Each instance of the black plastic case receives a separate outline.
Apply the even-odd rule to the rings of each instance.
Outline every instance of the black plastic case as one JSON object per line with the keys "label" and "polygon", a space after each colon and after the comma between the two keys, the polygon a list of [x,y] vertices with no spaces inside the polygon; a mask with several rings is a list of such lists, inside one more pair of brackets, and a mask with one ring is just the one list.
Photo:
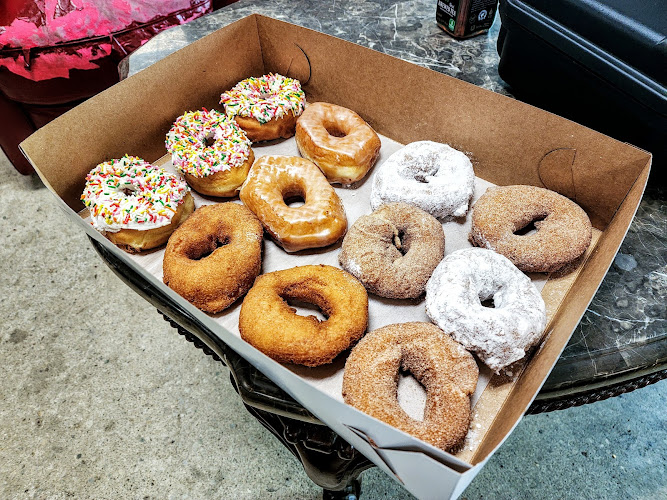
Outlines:
{"label": "black plastic case", "polygon": [[500,55],[499,72],[502,79],[511,86],[516,97],[653,153],[654,157],[651,181],[667,181],[667,0],[646,0],[641,2],[620,0],[500,0],[499,11],[502,23],[498,40],[498,51]]}

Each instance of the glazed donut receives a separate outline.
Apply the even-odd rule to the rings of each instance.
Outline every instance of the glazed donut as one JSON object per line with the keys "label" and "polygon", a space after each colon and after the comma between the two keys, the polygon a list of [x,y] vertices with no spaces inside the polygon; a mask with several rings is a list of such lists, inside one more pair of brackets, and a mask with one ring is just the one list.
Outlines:
{"label": "glazed donut", "polygon": [[198,192],[205,195],[220,197],[228,197],[235,196],[246,177],[254,159],[251,143],[236,123],[217,111],[204,109],[200,111],[186,112],[175,121],[166,137],[166,148],[172,156],[172,163],[184,176],[189,185]]}
{"label": "glazed donut", "polygon": [[176,292],[201,310],[210,313],[217,313],[228,307],[249,290],[261,269],[261,250],[263,231],[261,224],[253,214],[241,204],[229,202],[200,207],[169,239],[163,261],[163,281]]}
{"label": "glazed donut", "polygon": [[240,82],[230,90],[221,94],[220,103],[224,105],[225,111],[228,116],[233,117],[252,142],[292,137],[295,133],[296,119],[304,111],[306,100],[299,81],[277,74],[269,74],[257,78],[251,77]]}
{"label": "glazed donut", "polygon": [[[480,360],[496,373],[510,364],[524,357],[527,350],[539,342],[546,323],[546,309],[542,297],[529,278],[518,269],[506,258],[490,250],[479,248],[469,248],[456,251],[444,258],[434,271],[426,286],[426,312],[432,321],[467,349],[477,354]],[[482,303],[493,298],[493,307],[486,307]]]}
{"label": "glazed donut", "polygon": [[[307,366],[317,366],[329,363],[340,353],[356,342],[366,330],[368,319],[368,296],[363,286],[349,274],[332,266],[320,265],[308,265],[265,274],[258,277],[242,303],[239,321],[241,338],[276,361],[295,363]],[[320,308],[327,320],[321,321],[314,316],[301,316],[287,303],[290,299],[314,304]]]}
{"label": "glazed donut", "polygon": [[[289,253],[308,248],[318,248],[333,244],[343,236],[347,228],[347,221],[342,202],[317,166],[304,158],[287,156],[264,156],[255,161],[239,194],[242,201],[260,220],[269,234]],[[304,205],[297,207],[289,207],[285,201],[295,197],[304,199]]]}
{"label": "glazed donut", "polygon": [[[458,448],[463,442],[469,428],[471,409],[470,395],[475,392],[479,370],[471,354],[433,324],[416,322],[389,325],[368,333],[353,349],[345,364],[342,393],[346,403],[388,424],[446,451]],[[427,396],[423,421],[414,420],[400,406],[397,397],[397,386],[399,370],[409,371],[426,388]]]}
{"label": "glazed donut", "polygon": [[154,248],[166,243],[172,233],[194,210],[194,201],[185,182],[179,177],[136,157],[125,155],[124,157],[99,164],[86,176],[86,184],[80,199],[89,210],[93,227],[102,233],[113,243],[131,253]]}
{"label": "glazed donut", "polygon": [[443,221],[466,215],[474,187],[474,174],[471,162],[465,154],[446,145],[430,141],[418,141],[407,145],[390,156],[379,168],[374,177],[371,194],[371,206],[374,210],[384,203],[402,201],[416,206]]}
{"label": "glazed donut", "polygon": [[368,291],[383,297],[399,299],[416,298],[421,295],[432,272],[444,256],[445,238],[442,226],[434,217],[416,207],[403,203],[389,203],[370,214],[360,217],[349,230],[343,241],[339,261],[342,267],[362,282]]}
{"label": "glazed donut", "polygon": [[315,163],[324,173],[330,183],[349,185],[363,178],[378,158],[381,145],[380,139],[373,129],[355,112],[343,107],[328,103],[318,102],[309,105],[298,119],[296,125],[296,143],[300,153],[303,157]]}
{"label": "glazed donut", "polygon": [[[507,257],[521,270],[527,272],[553,272],[578,259],[586,250],[591,242],[592,234],[591,222],[584,210],[571,200],[553,191],[533,186],[517,185],[489,188],[474,205],[472,212],[472,226],[469,238],[473,245],[491,249]],[[532,221],[537,231],[532,234],[520,235],[515,233],[527,227]]]}

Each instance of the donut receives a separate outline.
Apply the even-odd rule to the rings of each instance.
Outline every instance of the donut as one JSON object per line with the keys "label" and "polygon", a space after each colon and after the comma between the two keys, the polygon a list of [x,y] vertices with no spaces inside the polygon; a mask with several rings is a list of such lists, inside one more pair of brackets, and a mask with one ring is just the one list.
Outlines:
{"label": "donut", "polygon": [[[524,357],[527,350],[539,342],[546,323],[545,303],[530,279],[505,257],[490,250],[474,247],[456,251],[444,258],[436,268],[426,286],[426,312],[433,322],[469,350],[473,352],[492,370],[497,373],[510,364]],[[492,299],[493,307],[486,307],[483,303]]]}
{"label": "donut", "polygon": [[324,173],[330,183],[349,185],[364,178],[379,156],[381,142],[374,130],[355,112],[343,107],[328,103],[318,102],[309,105],[297,120],[295,138],[300,154],[316,164]]}
{"label": "donut", "polygon": [[296,119],[304,111],[306,100],[299,81],[277,74],[272,73],[257,78],[251,77],[238,83],[230,90],[221,94],[220,103],[224,105],[225,111],[228,116],[233,117],[252,142],[292,137],[295,133]]}
{"label": "donut", "polygon": [[93,227],[107,237],[110,241],[126,251],[132,253],[152,249],[166,243],[172,232],[194,212],[194,201],[186,184],[179,176],[172,174],[137,157],[126,155],[121,158],[98,164],[86,177],[85,187],[80,199],[89,210]]}
{"label": "donut", "polygon": [[[462,444],[469,428],[471,409],[470,397],[476,389],[479,371],[473,356],[433,324],[416,322],[389,325],[368,333],[353,349],[345,364],[342,393],[346,403],[388,424],[446,451],[454,450]],[[399,370],[409,371],[425,388],[427,395],[423,421],[412,419],[400,406],[397,397],[397,386]]]}
{"label": "donut", "polygon": [[[331,266],[321,265],[307,265],[269,273],[259,276],[243,301],[239,319],[241,338],[276,361],[294,363],[312,367],[329,363],[340,353],[356,342],[366,330],[368,319],[368,296],[363,286],[353,277],[344,271]],[[312,315],[302,316],[288,303],[289,299],[313,304],[319,307],[326,319],[322,321]]]}
{"label": "donut", "polygon": [[167,134],[165,143],[167,149],[172,156],[172,163],[184,176],[189,185],[201,194],[218,197],[230,197],[235,196],[246,177],[254,159],[251,143],[235,121],[215,110],[204,110],[187,112],[177,119]]}
{"label": "donut", "polygon": [[[472,226],[469,238],[473,245],[491,249],[507,257],[521,270],[527,272],[552,272],[560,269],[579,258],[586,250],[590,244],[592,236],[591,222],[585,211],[574,202],[556,192],[538,187],[522,185],[489,188],[474,205],[472,212]],[[515,234],[530,225],[533,222],[536,232],[523,235]]]}
{"label": "donut", "polygon": [[466,215],[474,187],[474,174],[471,162],[465,154],[447,145],[430,141],[419,141],[408,144],[390,156],[377,170],[373,180],[371,195],[371,206],[373,210],[385,203],[402,201],[416,206],[437,218],[444,221]]}
{"label": "donut", "polygon": [[368,291],[383,297],[399,299],[416,298],[421,295],[432,272],[444,256],[445,238],[442,226],[435,218],[417,207],[403,203],[389,203],[370,214],[360,217],[351,227],[343,240],[339,261],[342,267],[362,282]]}
{"label": "donut", "polygon": [[231,202],[200,207],[169,239],[163,259],[163,280],[170,288],[200,309],[209,313],[217,313],[227,308],[250,289],[261,268],[261,251],[263,232],[262,226],[255,216],[243,205]]}
{"label": "donut", "polygon": [[[285,156],[263,156],[255,161],[239,194],[241,200],[260,220],[271,237],[288,252],[293,252],[308,248],[318,248],[333,244],[343,236],[347,228],[347,220],[342,202],[317,166],[308,160],[299,157]],[[297,207],[291,207],[286,204],[291,199],[303,199],[304,205]]]}

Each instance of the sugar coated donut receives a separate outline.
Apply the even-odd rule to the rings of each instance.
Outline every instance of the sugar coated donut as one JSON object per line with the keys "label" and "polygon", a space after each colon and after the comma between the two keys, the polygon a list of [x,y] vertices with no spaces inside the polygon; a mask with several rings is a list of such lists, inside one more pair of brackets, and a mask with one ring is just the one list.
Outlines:
{"label": "sugar coated donut", "polygon": [[[458,448],[463,442],[469,428],[471,408],[470,395],[475,391],[478,378],[478,367],[471,354],[433,324],[416,322],[389,325],[370,332],[354,347],[346,362],[342,390],[344,401],[354,407],[388,424],[446,451]],[[397,384],[400,369],[408,371],[426,388],[427,396],[423,421],[414,420],[400,407],[397,396]]]}
{"label": "sugar coated donut", "polygon": [[[239,319],[239,330],[243,339],[276,361],[296,363],[308,366],[316,366],[329,363],[340,353],[358,340],[366,330],[368,318],[368,298],[364,287],[354,278],[346,272],[331,266],[321,265],[308,265],[269,273],[259,276],[243,301]],[[287,301],[292,300],[310,303],[320,308],[326,320],[322,321],[312,315],[302,317]]]}
{"label": "sugar coated donut", "polygon": [[[579,258],[586,250],[590,244],[592,236],[591,222],[585,211],[571,200],[553,191],[533,186],[516,185],[489,188],[474,205],[472,212],[472,226],[469,239],[474,245],[491,249],[507,257],[521,270],[527,272],[550,272],[558,270]],[[516,233],[530,225],[533,222],[536,232],[523,235]]]}
{"label": "sugar coated donut", "polygon": [[288,138],[294,136],[297,117],[303,112],[306,103],[305,96],[299,81],[277,74],[269,74],[259,77],[251,77],[240,82],[230,90],[221,94],[220,103],[224,105],[226,114],[234,118],[239,125],[244,130],[251,141],[255,142],[280,138]]}
{"label": "sugar coated donut", "polygon": [[166,147],[172,156],[172,162],[184,176],[187,182],[198,192],[205,195],[220,197],[228,197],[235,196],[246,177],[254,158],[251,143],[236,122],[217,110],[203,110],[185,113],[176,120],[166,136]]}
{"label": "sugar coated donut", "polygon": [[[263,156],[256,160],[252,167],[239,195],[244,204],[258,217],[269,234],[289,253],[308,248],[318,248],[333,244],[343,236],[347,228],[347,218],[341,201],[321,171],[311,162],[300,157],[284,156]],[[286,202],[296,198],[303,199],[304,205],[296,207],[289,207]]]}
{"label": "sugar coated donut", "polygon": [[261,224],[253,214],[241,204],[230,202],[200,207],[169,239],[163,261],[163,281],[176,292],[201,310],[210,313],[217,313],[228,307],[249,290],[261,269],[261,250],[263,231]]}
{"label": "sugar coated donut", "polygon": [[[546,323],[545,304],[539,292],[528,277],[519,270],[506,258],[490,250],[479,248],[469,248],[456,251],[444,258],[434,271],[426,286],[426,312],[433,322],[469,350],[475,353],[490,368],[497,373],[506,366],[524,357],[527,350],[539,342]],[[487,307],[481,303],[493,299],[493,307]]]}
{"label": "sugar coated donut", "polygon": [[371,194],[371,206],[374,210],[384,203],[401,201],[414,205],[441,220],[447,220],[466,215],[474,187],[474,174],[471,162],[465,154],[447,145],[430,141],[418,141],[407,145],[390,156],[379,168],[374,177]]}
{"label": "sugar coated donut", "polygon": [[315,163],[324,173],[330,183],[337,183],[348,185],[360,180],[365,176],[378,158],[381,145],[380,139],[373,129],[355,112],[343,107],[328,103],[318,102],[309,105],[297,120],[295,140],[301,155]]}
{"label": "sugar coated donut", "polygon": [[339,261],[342,267],[362,282],[369,292],[384,297],[400,299],[418,297],[423,293],[429,277],[444,255],[445,237],[442,226],[435,218],[417,207],[403,203],[389,203],[370,214],[360,217],[349,230],[343,241]]}
{"label": "sugar coated donut", "polygon": [[179,177],[151,164],[137,157],[125,155],[124,157],[99,164],[87,175],[85,187],[80,199],[89,210],[93,227],[104,234],[110,241],[129,252],[135,252],[151,249],[166,243],[175,228],[194,211],[194,201],[185,182]]}

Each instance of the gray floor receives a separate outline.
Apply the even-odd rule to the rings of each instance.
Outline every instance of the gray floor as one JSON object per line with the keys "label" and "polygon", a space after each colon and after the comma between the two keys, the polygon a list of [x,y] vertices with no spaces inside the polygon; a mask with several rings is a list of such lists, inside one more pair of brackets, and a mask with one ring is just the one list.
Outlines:
{"label": "gray floor", "polygon": [[[319,498],[320,492],[308,479],[298,463],[268,432],[246,413],[228,381],[227,369],[201,353],[169,328],[160,315],[114,276],[96,255],[81,232],[69,224],[37,177],[20,177],[0,153],[0,322],[0,377],[0,498]],[[525,418],[462,496],[469,499],[559,498],[584,499],[667,498],[667,382],[663,382],[614,399],[579,408]],[[375,468],[363,474],[364,498],[412,498],[390,479]]]}

